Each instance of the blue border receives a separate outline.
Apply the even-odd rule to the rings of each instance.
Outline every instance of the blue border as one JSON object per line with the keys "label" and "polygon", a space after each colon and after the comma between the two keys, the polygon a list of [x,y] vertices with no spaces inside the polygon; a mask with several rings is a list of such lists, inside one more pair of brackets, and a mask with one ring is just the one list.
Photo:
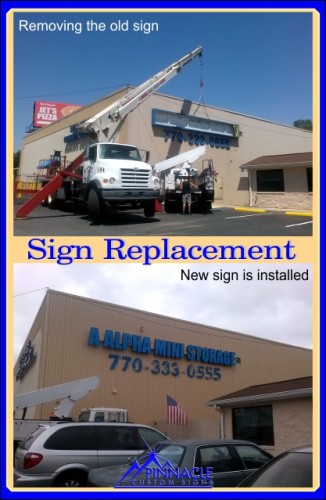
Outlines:
{"label": "blue border", "polygon": [[[320,245],[320,303],[323,304],[325,299],[325,263],[324,259],[325,243],[325,150],[324,142],[325,132],[325,98],[324,94],[325,84],[325,68],[324,64],[325,52],[325,3],[321,1],[226,1],[214,2],[213,1],[176,1],[154,2],[149,1],[125,2],[86,1],[74,2],[39,2],[5,1],[1,3],[1,64],[2,74],[6,76],[6,13],[12,8],[35,8],[39,9],[62,8],[118,8],[122,9],[135,8],[167,9],[180,8],[197,8],[203,10],[207,8],[282,8],[297,9],[299,8],[314,9],[320,13],[320,52],[321,67],[320,82],[321,96],[320,109],[321,113],[320,136],[320,187],[320,233],[319,237]],[[211,492],[181,491],[157,492],[153,491],[135,492],[67,492],[10,492],[4,485],[5,480],[1,482],[1,498],[5,499],[46,498],[77,499],[110,498],[116,496],[121,500],[133,498],[146,499],[152,498],[163,499],[168,497],[172,499],[219,498],[235,499],[240,498],[258,498],[320,499],[325,498],[325,477],[321,472],[321,487],[315,492],[246,492]],[[1,228],[1,244],[0,248],[1,262],[1,394],[2,409],[5,408],[6,380],[6,249],[6,182],[0,182]],[[325,313],[321,306],[320,327],[320,423],[325,422],[325,372],[324,359],[322,355],[325,349],[325,339],[323,335],[325,328]],[[6,473],[6,434],[5,419],[1,418],[1,470],[3,479]],[[4,78],[1,82],[1,102],[2,106],[1,123],[1,130],[6,131],[6,83]],[[320,461],[321,471],[325,469],[325,430],[322,424],[320,431],[321,452]],[[1,133],[1,150],[2,170],[6,169],[5,140],[5,133]],[[2,417],[6,414],[3,410]]]}

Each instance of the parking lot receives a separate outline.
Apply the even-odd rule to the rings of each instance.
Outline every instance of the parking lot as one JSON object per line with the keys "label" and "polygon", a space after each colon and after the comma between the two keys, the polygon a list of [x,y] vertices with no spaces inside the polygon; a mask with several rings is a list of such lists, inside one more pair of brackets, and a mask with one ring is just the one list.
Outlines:
{"label": "parking lot", "polygon": [[[46,207],[39,206],[31,212],[26,219],[14,219],[14,236],[131,236],[288,236],[311,236],[313,231],[312,216],[288,215],[284,212],[270,211],[262,212],[240,211],[227,207],[216,207],[206,214],[200,213],[194,213],[190,215],[183,215],[179,213],[173,213],[157,212],[153,218],[145,218],[141,209],[126,209],[115,212],[108,209],[104,217],[99,220],[93,220],[85,211],[77,210],[73,204],[66,204],[63,210],[52,210]],[[14,214],[24,200],[18,200],[13,212]]]}

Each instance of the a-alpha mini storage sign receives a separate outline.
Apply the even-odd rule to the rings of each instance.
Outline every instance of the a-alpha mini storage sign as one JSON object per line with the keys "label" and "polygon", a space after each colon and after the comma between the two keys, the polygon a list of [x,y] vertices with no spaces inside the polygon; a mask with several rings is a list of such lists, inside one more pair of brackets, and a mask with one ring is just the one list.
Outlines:
{"label": "a-alpha mini storage sign", "polygon": [[78,105],[54,102],[34,101],[33,127],[42,127],[50,124],[64,117],[81,108],[82,106]]}
{"label": "a-alpha mini storage sign", "polygon": [[[218,381],[222,378],[221,367],[234,367],[238,360],[235,352],[221,350],[191,344],[187,345],[181,343],[158,339],[153,340],[149,337],[119,332],[107,329],[102,334],[97,327],[90,327],[88,339],[88,346],[104,348],[114,352],[109,352],[109,369],[115,370],[140,372],[144,370],[155,375],[169,375],[174,376],[185,375],[190,378]],[[185,360],[187,364],[182,366],[175,360]],[[147,359],[142,355],[152,355],[155,359]],[[137,353],[136,357],[128,354]]]}

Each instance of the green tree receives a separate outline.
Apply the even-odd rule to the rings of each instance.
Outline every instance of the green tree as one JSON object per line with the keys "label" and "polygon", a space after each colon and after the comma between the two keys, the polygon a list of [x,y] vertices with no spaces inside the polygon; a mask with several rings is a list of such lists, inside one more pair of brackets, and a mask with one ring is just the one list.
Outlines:
{"label": "green tree", "polygon": [[298,128],[307,130],[312,131],[312,121],[309,119],[300,119],[293,122],[293,126]]}

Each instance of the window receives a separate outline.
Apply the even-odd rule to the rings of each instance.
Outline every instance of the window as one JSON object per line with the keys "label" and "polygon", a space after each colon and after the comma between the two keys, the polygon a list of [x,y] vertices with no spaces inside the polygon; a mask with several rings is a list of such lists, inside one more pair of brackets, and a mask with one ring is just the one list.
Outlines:
{"label": "window", "polygon": [[157,444],[162,442],[166,439],[164,435],[152,429],[144,427],[139,427],[138,430],[140,437],[140,448],[143,449],[147,449],[148,444],[151,448]]}
{"label": "window", "polygon": [[44,444],[44,448],[48,449],[59,450],[97,450],[95,430],[94,426],[72,426],[68,425],[67,427],[59,429],[50,436]]}
{"label": "window", "polygon": [[256,175],[257,173],[257,191],[268,192],[284,192],[284,180],[283,169],[274,169],[272,170],[257,170]]}
{"label": "window", "polygon": [[98,449],[101,450],[138,450],[138,439],[137,432],[135,427],[127,427],[99,425],[97,429]]}
{"label": "window", "polygon": [[90,421],[90,411],[81,411],[78,418],[78,421],[82,422],[86,422]]}
{"label": "window", "polygon": [[[158,447],[155,452],[155,460],[158,460],[159,462],[164,468],[167,467],[167,461],[172,463],[174,467],[180,466],[184,455],[186,451],[186,447],[179,445],[175,445],[167,444]],[[151,454],[147,449],[141,456],[137,461],[139,465],[141,465],[147,462],[149,457]],[[155,467],[158,465],[156,463]],[[147,465],[150,466],[150,464]]]}
{"label": "window", "polygon": [[90,147],[89,150],[88,157],[89,161],[93,162],[97,161],[96,160],[97,147],[95,145],[94,147]]}
{"label": "window", "polygon": [[260,467],[271,459],[271,456],[258,448],[254,446],[250,445],[235,445],[234,447],[241,459],[244,465],[244,469],[256,469]]}
{"label": "window", "polygon": [[239,466],[235,465],[233,459],[229,450],[227,446],[209,446],[205,447],[202,447],[197,450],[195,462],[195,467],[202,467],[205,472],[207,467],[211,467],[214,473],[223,472],[227,472],[235,470],[238,470]]}
{"label": "window", "polygon": [[232,409],[233,439],[239,439],[248,440],[260,445],[274,445],[273,417],[272,410],[272,405],[265,405],[267,406],[240,408]]}
{"label": "window", "polygon": [[96,412],[95,414],[94,421],[97,422],[104,422],[104,412]]}
{"label": "window", "polygon": [[306,169],[307,179],[307,184],[308,192],[312,192],[313,190],[313,186],[312,171],[312,167],[310,167]]}
{"label": "window", "polygon": [[116,159],[123,160],[123,159],[139,161],[141,160],[139,152],[137,148],[129,146],[121,145],[114,144],[114,145],[101,144],[99,147],[99,158],[104,159]]}

